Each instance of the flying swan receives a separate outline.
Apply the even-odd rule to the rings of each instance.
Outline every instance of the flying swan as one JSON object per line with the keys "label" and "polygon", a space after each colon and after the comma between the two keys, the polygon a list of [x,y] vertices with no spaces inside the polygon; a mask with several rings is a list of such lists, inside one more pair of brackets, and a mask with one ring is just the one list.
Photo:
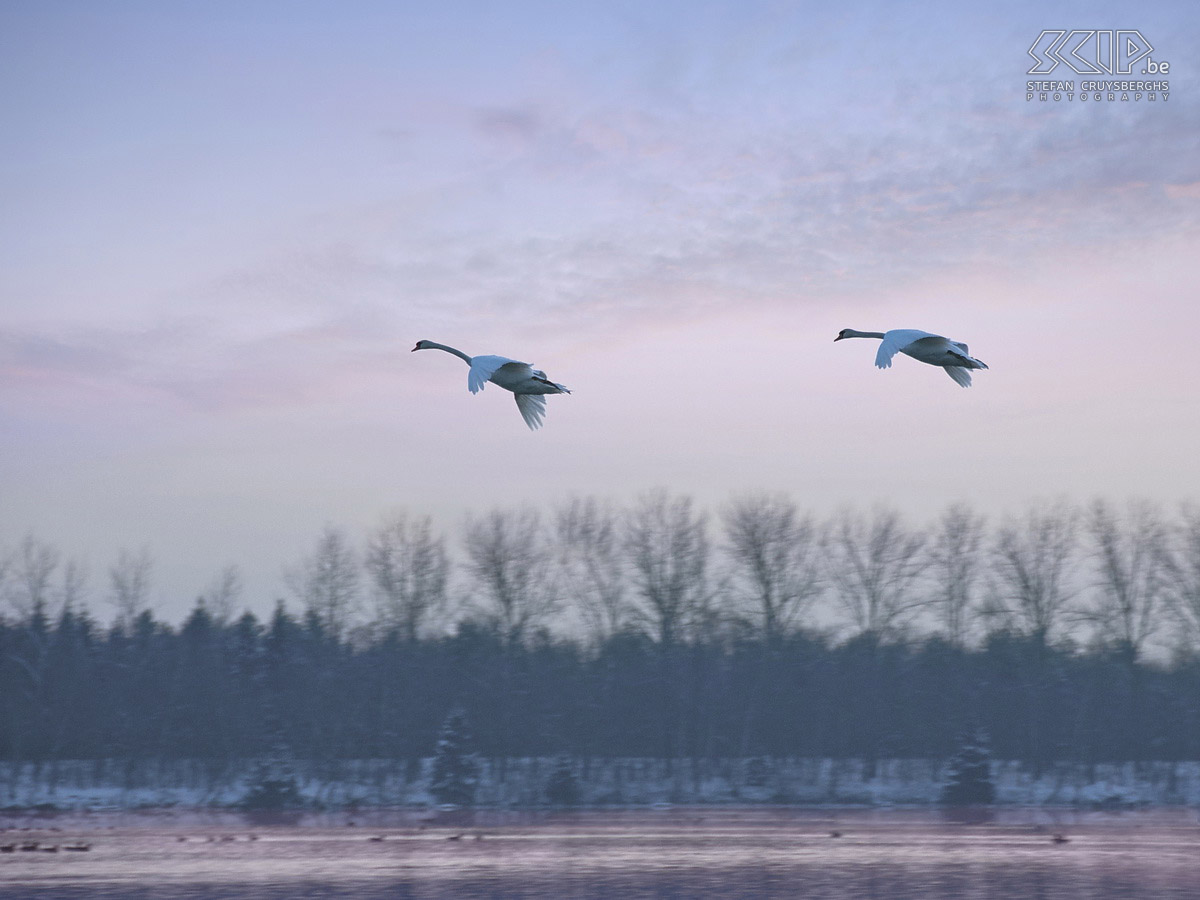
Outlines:
{"label": "flying swan", "polygon": [[565,386],[549,381],[544,372],[533,369],[530,364],[495,355],[484,355],[472,357],[453,347],[427,340],[420,340],[411,352],[428,349],[439,349],[459,357],[469,365],[468,388],[473,394],[481,391],[489,381],[513,393],[519,410],[525,422],[532,431],[541,427],[545,411],[545,394],[571,393]]}
{"label": "flying swan", "polygon": [[834,341],[849,338],[875,338],[883,340],[876,355],[875,365],[880,368],[889,368],[896,353],[901,352],[921,362],[942,367],[955,382],[965,388],[971,386],[970,369],[987,369],[988,365],[970,356],[967,344],[952,341],[942,336],[914,329],[895,329],[885,333],[857,331],[853,329],[842,329]]}

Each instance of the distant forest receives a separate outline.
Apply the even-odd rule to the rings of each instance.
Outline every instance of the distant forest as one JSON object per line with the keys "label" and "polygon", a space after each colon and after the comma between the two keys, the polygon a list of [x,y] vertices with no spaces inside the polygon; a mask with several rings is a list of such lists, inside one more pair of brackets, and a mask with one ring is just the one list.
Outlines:
{"label": "distant forest", "polygon": [[355,547],[343,531],[328,527],[286,576],[290,596],[265,619],[243,612],[237,568],[225,567],[178,627],[158,620],[146,606],[154,567],[147,553],[123,553],[107,573],[108,625],[89,613],[87,583],[52,546],[30,535],[0,558],[0,757],[17,763],[69,759],[245,759],[285,751],[302,759],[413,759],[429,756],[450,711],[462,710],[479,754],[498,759],[566,753],[581,757],[720,757],[947,758],[964,732],[983,728],[995,757],[1030,763],[1200,759],[1200,507],[1186,504],[1169,514],[1147,503],[1042,504],[995,523],[962,505],[950,507],[928,528],[912,526],[891,508],[843,512],[820,520],[783,495],[742,495],[710,514],[685,497],[659,491],[625,506],[579,498],[547,513],[527,507],[469,517],[453,545],[428,518],[397,513]]}

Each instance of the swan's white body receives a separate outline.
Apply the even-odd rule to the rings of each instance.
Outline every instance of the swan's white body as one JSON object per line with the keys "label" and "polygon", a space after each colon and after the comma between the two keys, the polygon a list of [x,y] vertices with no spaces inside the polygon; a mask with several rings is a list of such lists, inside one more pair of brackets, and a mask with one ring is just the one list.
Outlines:
{"label": "swan's white body", "polygon": [[513,393],[519,410],[525,422],[532,431],[541,427],[545,411],[545,394],[571,393],[566,387],[549,381],[544,372],[534,369],[530,364],[495,355],[484,355],[471,357],[453,347],[422,339],[412,350],[439,349],[463,359],[470,367],[468,375],[468,388],[473,394],[481,391],[489,381]]}
{"label": "swan's white body", "polygon": [[914,329],[895,329],[885,333],[856,331],[852,329],[843,329],[836,338],[834,342],[847,338],[876,338],[882,340],[874,362],[878,368],[889,368],[896,353],[901,352],[919,361],[944,368],[946,372],[955,382],[963,387],[971,387],[970,369],[987,369],[988,365],[970,356],[967,344],[950,340],[945,337]]}

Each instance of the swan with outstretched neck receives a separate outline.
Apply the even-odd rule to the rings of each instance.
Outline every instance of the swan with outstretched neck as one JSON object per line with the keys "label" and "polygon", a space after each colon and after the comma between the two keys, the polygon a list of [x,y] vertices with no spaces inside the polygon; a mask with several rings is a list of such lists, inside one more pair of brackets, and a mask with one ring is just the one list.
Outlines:
{"label": "swan with outstretched neck", "polygon": [[565,386],[549,381],[544,372],[534,369],[530,364],[495,355],[483,355],[472,357],[453,347],[428,340],[420,340],[411,352],[429,349],[438,349],[458,357],[469,365],[468,388],[473,394],[481,391],[489,381],[513,393],[519,410],[525,422],[532,431],[541,427],[545,411],[545,394],[572,393]]}
{"label": "swan with outstretched neck", "polygon": [[872,338],[882,340],[875,359],[876,367],[883,369],[891,366],[893,357],[899,352],[925,363],[943,368],[952,380],[964,388],[971,386],[970,369],[987,369],[988,365],[970,356],[967,344],[950,340],[945,337],[914,329],[899,329],[882,332],[863,332],[852,329],[843,329],[834,340],[838,341],[849,338]]}

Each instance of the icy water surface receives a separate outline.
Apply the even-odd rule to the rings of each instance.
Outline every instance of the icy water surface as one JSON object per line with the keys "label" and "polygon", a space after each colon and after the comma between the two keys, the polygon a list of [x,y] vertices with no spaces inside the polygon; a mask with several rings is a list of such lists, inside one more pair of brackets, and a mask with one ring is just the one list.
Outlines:
{"label": "icy water surface", "polygon": [[1200,826],[1192,809],[1111,814],[1007,809],[988,822],[959,822],[927,810],[672,809],[566,813],[446,813],[379,812],[308,817],[288,824],[266,824],[227,814],[88,814],[34,819],[0,816],[0,845],[18,845],[0,856],[0,898],[114,898],[280,900],[287,898],[550,898],[841,898],[1025,900],[1147,898],[1200,898]]}

